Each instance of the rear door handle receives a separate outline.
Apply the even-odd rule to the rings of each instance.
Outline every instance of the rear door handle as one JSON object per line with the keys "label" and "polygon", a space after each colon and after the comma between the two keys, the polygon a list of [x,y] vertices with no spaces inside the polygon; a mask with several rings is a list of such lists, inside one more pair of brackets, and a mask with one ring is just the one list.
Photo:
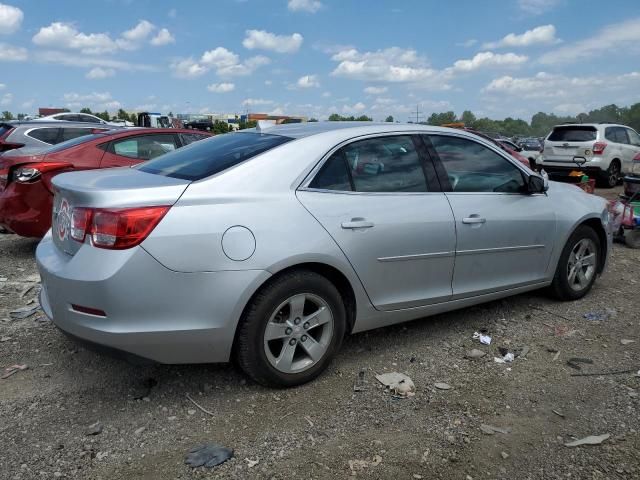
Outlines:
{"label": "rear door handle", "polygon": [[486,223],[486,219],[477,215],[478,214],[474,214],[469,217],[463,218],[462,223],[465,224],[481,224]]}
{"label": "rear door handle", "polygon": [[370,228],[374,227],[374,222],[367,221],[363,218],[356,217],[351,219],[351,221],[346,221],[341,223],[341,227],[344,229],[353,229]]}

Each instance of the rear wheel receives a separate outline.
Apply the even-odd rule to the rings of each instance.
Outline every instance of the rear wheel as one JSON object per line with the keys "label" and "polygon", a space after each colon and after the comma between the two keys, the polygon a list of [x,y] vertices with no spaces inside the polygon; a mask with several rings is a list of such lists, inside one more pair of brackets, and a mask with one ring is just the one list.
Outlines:
{"label": "rear wheel", "polygon": [[601,253],[599,237],[591,227],[583,225],[576,229],[569,239],[563,250],[558,263],[554,279],[551,286],[552,291],[556,297],[562,300],[575,300],[583,297],[590,291],[596,278]]}
{"label": "rear wheel", "polygon": [[317,377],[327,366],[340,347],[346,329],[346,312],[340,293],[330,281],[315,272],[301,270],[283,274],[265,287],[252,299],[241,322],[236,342],[236,361],[245,373],[258,383],[272,387],[290,387],[305,383]]}
{"label": "rear wheel", "polygon": [[598,178],[600,186],[607,188],[611,188],[615,187],[619,183],[621,176],[621,167],[620,162],[616,159],[611,161],[608,169],[601,173],[600,177]]}

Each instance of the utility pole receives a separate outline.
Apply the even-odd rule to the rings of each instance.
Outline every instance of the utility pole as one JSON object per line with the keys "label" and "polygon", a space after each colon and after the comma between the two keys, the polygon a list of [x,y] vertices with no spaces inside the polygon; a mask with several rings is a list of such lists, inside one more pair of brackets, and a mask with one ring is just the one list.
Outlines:
{"label": "utility pole", "polygon": [[[419,109],[419,104],[416,105],[415,116],[415,122],[416,124],[420,123],[421,119],[424,118],[422,114]],[[413,118],[413,113],[412,116]],[[412,117],[411,120],[413,119]]]}

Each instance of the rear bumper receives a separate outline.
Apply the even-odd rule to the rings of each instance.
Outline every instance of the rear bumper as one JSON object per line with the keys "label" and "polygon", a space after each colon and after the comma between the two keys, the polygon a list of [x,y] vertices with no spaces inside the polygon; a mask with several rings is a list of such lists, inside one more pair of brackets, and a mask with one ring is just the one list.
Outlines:
{"label": "rear bumper", "polygon": [[[550,177],[561,178],[568,178],[570,173],[573,171],[580,171],[586,173],[587,175],[595,177],[604,173],[603,169],[597,166],[578,166],[574,164],[570,166],[544,163],[539,166],[542,168],[548,173]],[[581,177],[575,177],[577,182]]]}
{"label": "rear bumper", "polygon": [[23,184],[11,183],[0,193],[0,226],[20,236],[42,238],[51,226],[52,204],[52,195],[41,180],[36,182]]}
{"label": "rear bumper", "polygon": [[[86,244],[72,257],[60,252],[48,234],[37,247],[36,256],[39,271],[42,278],[41,305],[47,316],[64,332],[83,341],[129,356],[139,357],[161,363],[199,363],[222,362],[229,360],[237,323],[245,304],[258,286],[271,276],[267,271],[255,270],[195,273],[180,273],[172,271],[161,265],[141,247],[120,251],[99,250]],[[102,310],[107,316],[93,315],[77,311],[73,305]]]}

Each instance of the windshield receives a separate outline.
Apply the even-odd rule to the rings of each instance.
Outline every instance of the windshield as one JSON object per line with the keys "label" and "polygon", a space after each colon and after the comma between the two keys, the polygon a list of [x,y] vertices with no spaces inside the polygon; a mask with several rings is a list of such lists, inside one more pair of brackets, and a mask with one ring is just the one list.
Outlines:
{"label": "windshield", "polygon": [[136,167],[144,172],[193,181],[205,178],[220,172],[285,143],[292,140],[292,138],[276,135],[243,132],[220,135],[205,140],[199,141]]}

